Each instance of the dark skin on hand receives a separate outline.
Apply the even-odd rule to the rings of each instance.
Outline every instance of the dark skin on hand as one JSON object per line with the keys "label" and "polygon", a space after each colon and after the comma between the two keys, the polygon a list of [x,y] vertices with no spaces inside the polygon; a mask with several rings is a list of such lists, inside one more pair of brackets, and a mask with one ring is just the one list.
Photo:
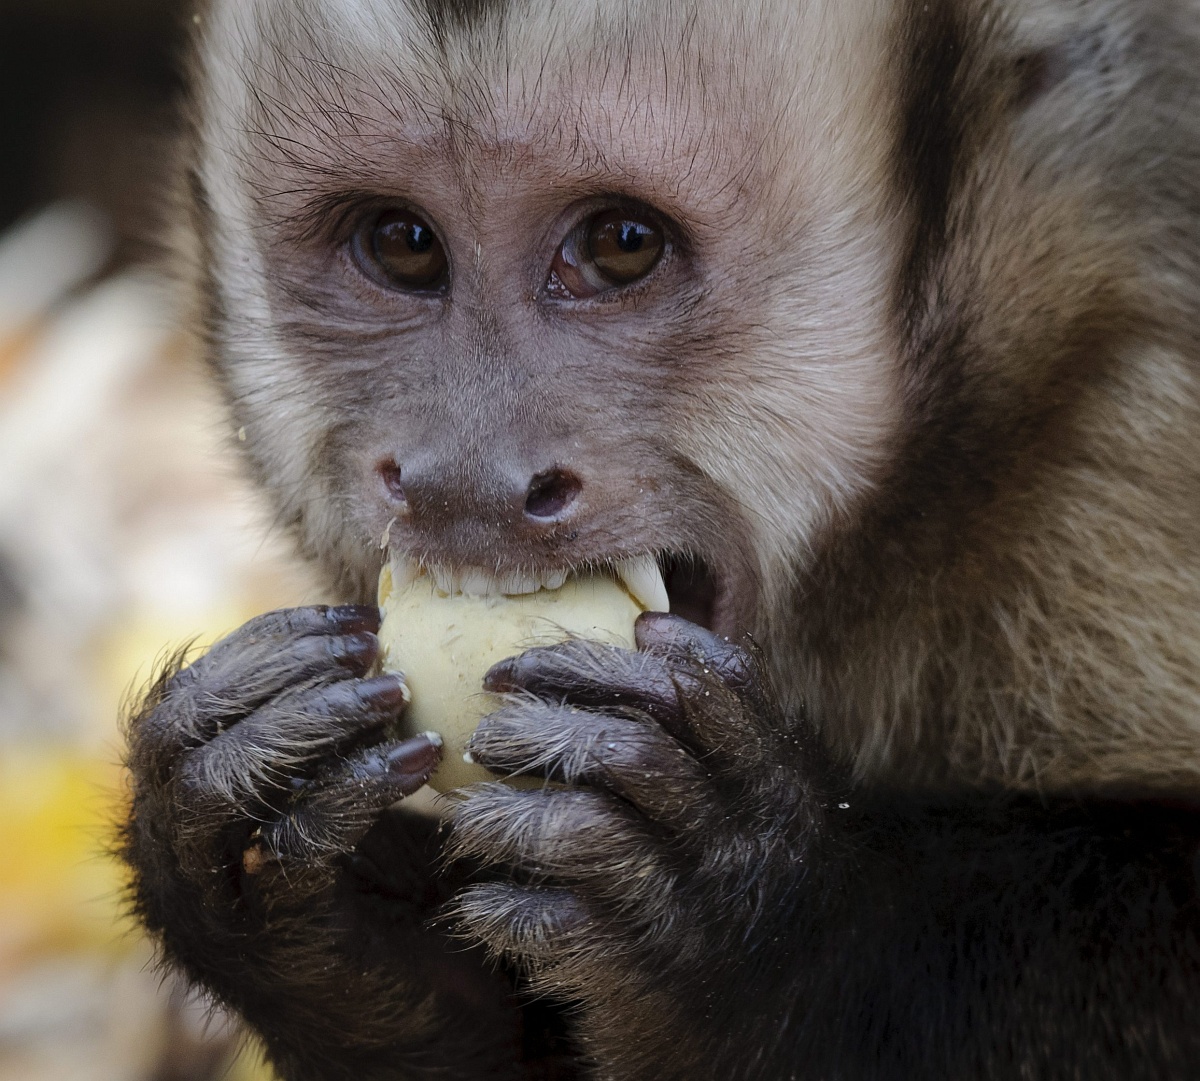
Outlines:
{"label": "dark skin on hand", "polygon": [[[725,873],[755,878],[761,853],[741,843],[727,811],[777,776],[771,763],[777,739],[757,725],[729,739],[714,711],[693,712],[686,702],[717,696],[723,709],[744,699],[768,716],[751,654],[677,618],[646,614],[637,623],[638,654],[579,642],[536,650],[497,665],[483,679],[486,689],[512,698],[481,725],[470,746],[477,759],[503,773],[542,760],[544,777],[573,784],[533,795],[537,816],[559,819],[559,833],[537,829],[505,839],[515,863],[568,877],[543,891],[489,880],[486,867],[501,861],[498,832],[510,817],[512,789],[485,785],[455,807],[451,867],[438,872],[438,827],[395,806],[425,783],[440,759],[440,749],[424,737],[398,742],[386,738],[409,698],[401,677],[368,675],[378,659],[379,612],[352,606],[275,612],[251,622],[190,666],[166,671],[130,727],[130,765],[137,779],[125,856],[143,869],[134,903],[173,957],[251,1019],[261,1007],[252,990],[262,970],[275,972],[269,1009],[288,1001],[290,1023],[269,1049],[286,1076],[390,1076],[394,1064],[426,1054],[410,1035],[398,1048],[394,1036],[410,1031],[412,1015],[428,1007],[441,1020],[469,1016],[473,1037],[462,1042],[462,1076],[570,1076],[580,1069],[556,1011],[516,996],[512,977],[450,936],[483,932],[495,957],[505,959],[499,924],[476,928],[481,905],[524,906],[548,930],[564,935],[585,925],[585,906],[618,903],[635,935],[637,906],[663,887],[648,861],[637,894],[625,897],[610,862],[629,858],[619,844],[597,861],[586,834],[597,829],[636,848],[652,822],[685,837],[705,808],[705,828],[722,836],[732,862]],[[347,963],[360,974],[350,1014],[333,1025],[346,1034],[347,1044],[330,1043],[314,1065],[305,1030],[328,1031]],[[582,738],[603,754],[551,758],[543,749]],[[178,913],[185,912],[206,946],[173,941]],[[357,1005],[372,985],[384,1009],[365,1017]],[[609,667],[612,683],[580,670],[599,658]],[[714,786],[711,769],[719,761],[728,774],[722,787]],[[455,920],[436,922],[452,895]]]}
{"label": "dark skin on hand", "polygon": [[[130,727],[130,766],[137,780],[125,841],[127,857],[143,870],[134,901],[148,925],[162,933],[168,955],[187,952],[189,970],[252,1018],[262,1007],[256,996],[264,972],[273,973],[269,993],[288,1003],[289,1025],[271,1051],[281,1070],[289,1071],[292,1040],[302,1047],[314,1025],[342,1030],[352,1046],[364,1035],[382,1042],[432,993],[450,1011],[490,1005],[496,1028],[482,1038],[504,1048],[494,1057],[510,1059],[517,1032],[506,983],[486,973],[476,960],[424,926],[449,894],[433,871],[438,845],[433,824],[411,816],[397,829],[389,808],[421,787],[438,763],[441,751],[424,737],[399,743],[383,739],[409,697],[397,676],[367,676],[377,661],[379,614],[375,608],[353,606],[274,612],[250,622],[188,667],[174,666],[164,674]],[[339,1016],[347,963],[360,971],[359,992],[391,1007],[371,1018],[356,1000]],[[356,1060],[361,1056],[332,1042],[320,1058]],[[177,915],[183,911],[189,924],[186,944],[177,938]],[[488,1053],[472,1050],[466,1060],[473,1069]]]}

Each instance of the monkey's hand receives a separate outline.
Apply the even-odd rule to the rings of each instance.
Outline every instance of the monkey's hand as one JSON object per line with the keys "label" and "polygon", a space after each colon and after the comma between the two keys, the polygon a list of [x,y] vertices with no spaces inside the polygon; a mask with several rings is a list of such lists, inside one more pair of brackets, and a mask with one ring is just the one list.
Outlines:
{"label": "monkey's hand", "polygon": [[424,926],[428,914],[444,899],[430,870],[436,861],[434,827],[388,807],[419,788],[437,764],[440,751],[426,739],[385,743],[385,728],[404,708],[408,693],[397,677],[364,678],[377,656],[378,612],[369,608],[315,608],[272,613],[254,620],[185,669],[176,663],[156,683],[128,728],[133,805],[123,833],[123,855],[133,871],[133,901],[138,914],[162,942],[165,958],[246,1017],[262,1036],[274,1065],[290,1080],[516,1077],[517,1015],[502,984],[473,957],[447,945]]}
{"label": "monkey's hand", "polygon": [[761,1048],[765,1016],[782,1008],[795,967],[797,893],[824,805],[812,788],[809,745],[786,733],[753,652],[674,617],[650,614],[638,620],[639,653],[577,642],[535,650],[495,667],[486,678],[489,689],[511,693],[509,704],[483,722],[469,745],[475,759],[501,772],[527,770],[567,784],[526,792],[497,784],[468,789],[456,815],[450,851],[504,869],[509,882],[474,886],[458,897],[454,908],[467,934],[526,970],[537,989],[578,1004],[584,1045],[605,1067],[604,1077],[708,1078],[742,1076],[745,1062],[728,1063],[729,1048]]}

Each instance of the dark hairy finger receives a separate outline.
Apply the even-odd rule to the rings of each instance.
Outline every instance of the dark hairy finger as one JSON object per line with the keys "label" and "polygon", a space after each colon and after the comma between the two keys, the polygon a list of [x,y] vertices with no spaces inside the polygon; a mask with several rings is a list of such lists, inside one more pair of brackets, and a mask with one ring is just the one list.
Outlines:
{"label": "dark hairy finger", "polygon": [[490,883],[471,887],[456,897],[449,911],[450,918],[461,935],[481,941],[493,956],[514,960],[531,969],[538,969],[561,959],[565,947],[592,925],[592,919],[583,903],[571,892],[559,889],[537,889]]}
{"label": "dark hairy finger", "polygon": [[535,649],[495,665],[485,676],[485,688],[494,692],[519,692],[591,710],[646,715],[661,724],[677,741],[716,768],[752,766],[768,753],[774,716],[766,706],[758,662],[751,650],[676,617],[647,613],[636,624],[641,651],[624,650],[580,640]]}
{"label": "dark hairy finger", "polygon": [[378,631],[381,617],[377,609],[365,606],[313,607],[276,610],[256,617],[217,642],[202,656],[180,673],[179,686],[186,686],[194,681],[204,679],[211,669],[220,667],[250,651],[268,654],[304,638],[372,634]]}
{"label": "dark hairy finger", "polygon": [[672,657],[686,657],[695,661],[708,673],[713,674],[736,693],[755,687],[761,678],[761,666],[752,643],[747,639],[736,641],[689,622],[679,617],[661,613],[643,613],[635,627],[635,639],[639,649],[650,653]]}
{"label": "dark hairy finger", "polygon": [[480,763],[501,772],[531,772],[567,784],[592,783],[620,796],[654,821],[675,832],[694,832],[714,810],[715,798],[706,770],[678,742],[653,721],[616,716],[533,700],[517,700],[484,719],[469,742],[470,753]]}
{"label": "dark hairy finger", "polygon": [[748,637],[735,641],[673,616],[648,612],[639,618],[635,630],[639,648],[657,658],[670,670],[680,703],[678,728],[671,728],[676,737],[696,750],[715,772],[748,775],[762,772],[778,756],[784,725],[777,708],[758,649]]}
{"label": "dark hairy finger", "polygon": [[206,655],[182,673],[168,691],[171,696],[187,695],[194,698],[199,708],[212,715],[246,713],[290,687],[316,676],[342,677],[364,674],[376,661],[379,647],[376,635],[368,629],[347,633],[306,634],[298,637],[270,636],[231,637],[223,642],[220,650]]}
{"label": "dark hairy finger", "polygon": [[674,718],[679,712],[678,694],[670,668],[657,656],[580,640],[573,640],[558,645],[533,649],[494,665],[484,677],[484,688],[494,693],[521,691],[538,697],[567,702],[581,707],[612,709],[622,707],[639,711],[664,721]]}
{"label": "dark hairy finger", "polygon": [[244,646],[265,639],[294,639],[308,636],[332,634],[342,635],[366,632],[375,633],[379,628],[381,617],[378,609],[370,606],[349,605],[345,606],[314,606],[272,611],[251,619],[238,630],[214,646],[213,653],[224,647],[224,643],[235,641]]}
{"label": "dark hairy finger", "polygon": [[[262,616],[227,638],[190,666],[181,669],[181,655],[169,661],[146,696],[139,713],[129,720],[129,737],[134,754],[154,777],[165,778],[179,754],[202,743],[248,715],[286,689],[316,678],[349,679],[365,675],[378,656],[378,642],[372,630],[365,629],[361,613],[374,610],[354,608],[346,609],[299,609]],[[282,627],[312,631],[294,639],[266,633],[267,629]],[[343,618],[323,613],[344,612]],[[334,633],[343,626],[346,633]]]}
{"label": "dark hairy finger", "polygon": [[[421,788],[441,761],[441,745],[425,735],[400,743],[393,743],[359,751],[298,789],[283,815],[261,830],[261,853],[278,862],[285,876],[290,868],[333,874],[332,858],[350,853],[386,809]],[[242,861],[247,873],[257,871],[253,844]]]}
{"label": "dark hairy finger", "polygon": [[351,745],[398,717],[410,697],[400,678],[390,675],[369,679],[320,684],[286,695],[215,737],[211,742],[186,755],[177,776],[178,799],[191,815],[241,817],[248,809],[261,811],[281,792],[289,790],[289,781],[339,749]]}
{"label": "dark hairy finger", "polygon": [[626,908],[647,897],[667,896],[672,884],[665,843],[635,811],[609,796],[589,789],[550,788],[525,793],[497,784],[474,786],[454,810],[448,853],[452,858],[468,858],[483,864],[512,867],[536,885],[571,888],[583,896],[612,907]]}

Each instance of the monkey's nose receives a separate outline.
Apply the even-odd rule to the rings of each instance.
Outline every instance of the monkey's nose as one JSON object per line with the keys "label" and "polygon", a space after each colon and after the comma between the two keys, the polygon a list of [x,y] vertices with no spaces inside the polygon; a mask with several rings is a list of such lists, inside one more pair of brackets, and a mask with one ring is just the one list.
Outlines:
{"label": "monkey's nose", "polygon": [[576,475],[559,467],[534,475],[527,488],[524,514],[533,521],[556,522],[568,517],[571,509],[578,500],[582,490],[582,482]]}
{"label": "monkey's nose", "polygon": [[384,460],[377,467],[391,502],[408,517],[421,520],[427,525],[449,525],[453,520],[471,519],[489,522],[522,520],[533,525],[557,524],[569,519],[577,508],[583,489],[583,481],[570,470],[557,466],[536,472],[498,467],[485,470],[465,469],[435,458],[414,458],[401,463],[393,459]]}

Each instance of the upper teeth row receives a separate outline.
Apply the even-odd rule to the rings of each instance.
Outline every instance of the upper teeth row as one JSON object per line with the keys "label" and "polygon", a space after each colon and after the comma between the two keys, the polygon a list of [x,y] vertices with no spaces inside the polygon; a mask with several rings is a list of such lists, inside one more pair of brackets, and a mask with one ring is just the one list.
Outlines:
{"label": "upper teeth row", "polygon": [[[568,571],[550,571],[539,574],[516,572],[497,574],[478,568],[453,568],[435,564],[423,564],[393,552],[391,563],[394,588],[401,589],[414,582],[423,572],[431,577],[437,591],[451,596],[461,594],[472,596],[506,595],[511,596],[535,593],[542,589],[556,590],[562,587],[568,576]],[[622,581],[629,592],[647,611],[669,612],[668,594],[656,558],[648,555],[636,558],[614,561],[612,567],[615,577]]]}

